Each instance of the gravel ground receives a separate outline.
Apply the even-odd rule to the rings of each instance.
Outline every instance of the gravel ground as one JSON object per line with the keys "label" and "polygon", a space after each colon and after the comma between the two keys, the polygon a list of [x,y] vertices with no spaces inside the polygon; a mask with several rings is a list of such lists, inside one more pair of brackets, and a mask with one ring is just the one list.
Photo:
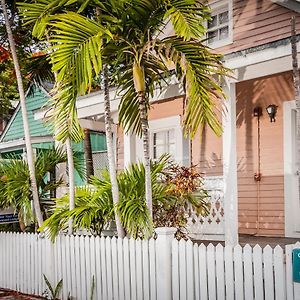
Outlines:
{"label": "gravel ground", "polygon": [[37,296],[22,294],[11,290],[3,289],[0,288],[0,299],[13,300],[31,300],[46,299],[38,296]]}

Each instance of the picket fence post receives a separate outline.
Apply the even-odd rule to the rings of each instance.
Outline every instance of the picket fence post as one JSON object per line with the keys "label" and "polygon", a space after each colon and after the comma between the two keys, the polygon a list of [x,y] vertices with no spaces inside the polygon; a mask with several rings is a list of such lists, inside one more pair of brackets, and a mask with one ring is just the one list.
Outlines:
{"label": "picket fence post", "polygon": [[156,246],[156,269],[157,291],[157,300],[172,300],[172,242],[174,238],[174,234],[177,232],[176,228],[161,227],[154,229],[157,235]]}

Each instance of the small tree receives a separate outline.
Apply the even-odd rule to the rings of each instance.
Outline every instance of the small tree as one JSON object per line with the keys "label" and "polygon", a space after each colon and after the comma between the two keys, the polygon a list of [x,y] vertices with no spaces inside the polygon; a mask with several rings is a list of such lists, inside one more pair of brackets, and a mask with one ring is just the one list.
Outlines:
{"label": "small tree", "polygon": [[26,106],[25,94],[23,86],[22,77],[21,73],[14,40],[7,11],[6,6],[5,0],[1,0],[1,5],[5,21],[9,42],[14,64],[18,86],[19,95],[23,121],[24,130],[27,158],[29,170],[31,187],[32,191],[35,214],[37,221],[39,226],[42,226],[43,222],[43,218],[40,206],[36,179],[35,174],[34,161],[33,152],[30,133],[29,126],[27,111]]}

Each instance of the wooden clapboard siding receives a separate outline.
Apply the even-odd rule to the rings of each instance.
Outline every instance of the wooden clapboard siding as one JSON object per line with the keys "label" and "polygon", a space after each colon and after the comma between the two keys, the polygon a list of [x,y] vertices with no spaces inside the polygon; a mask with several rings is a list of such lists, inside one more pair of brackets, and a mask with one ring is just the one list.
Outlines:
{"label": "wooden clapboard siding", "polygon": [[154,102],[151,106],[149,113],[149,121],[154,120],[165,118],[178,115],[182,116],[183,112],[183,97],[181,96],[182,97],[177,97],[165,99],[162,101],[158,102]]}
{"label": "wooden clapboard siding", "polygon": [[[51,126],[43,123],[43,121],[34,119],[34,111],[39,109],[45,105],[49,99],[49,95],[46,94],[43,90],[36,88],[34,94],[26,97],[26,105],[28,116],[28,120],[30,129],[30,133],[32,137],[36,137],[47,136],[51,135],[52,131]],[[2,138],[4,142],[24,138],[24,134],[22,114],[20,106],[18,106],[11,121],[8,125],[9,126],[6,131]]]}
{"label": "wooden clapboard siding", "polygon": [[200,171],[206,176],[218,176],[223,174],[222,155],[222,138],[218,137],[214,134],[210,128],[205,128],[202,134],[199,132],[196,134],[192,142],[192,163],[197,166]]}
{"label": "wooden clapboard siding", "polygon": [[[293,91],[291,73],[284,73],[243,82],[237,84],[237,146],[238,176],[239,232],[249,234],[269,235],[284,236],[284,184],[283,161],[283,101],[293,100]],[[254,173],[258,171],[258,143],[257,118],[253,118],[253,110],[255,106],[261,106],[263,109],[263,115],[260,119],[260,156],[262,180],[259,182],[254,181]],[[270,104],[274,104],[278,105],[278,111],[275,123],[271,123],[265,109]]]}
{"label": "wooden clapboard siding", "polygon": [[[233,0],[233,42],[230,44],[218,49],[219,52],[224,53],[228,53],[238,51],[276,41],[290,36],[290,19],[295,13],[279,5],[275,4],[268,0]],[[297,29],[300,30],[300,17],[297,15]]]}

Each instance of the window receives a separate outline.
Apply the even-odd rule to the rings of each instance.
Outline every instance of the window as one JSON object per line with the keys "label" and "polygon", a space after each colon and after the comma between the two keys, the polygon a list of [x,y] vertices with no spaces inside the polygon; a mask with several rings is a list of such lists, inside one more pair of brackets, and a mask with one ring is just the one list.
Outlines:
{"label": "window", "polygon": [[221,46],[230,42],[231,36],[231,27],[230,20],[231,18],[229,1],[218,1],[211,4],[211,21],[207,25],[207,32],[208,44],[216,47]]}
{"label": "window", "polygon": [[174,159],[175,155],[175,132],[172,128],[171,130],[167,130],[156,132],[153,133],[153,157],[154,159],[158,159],[161,155],[165,153],[169,153]]}

